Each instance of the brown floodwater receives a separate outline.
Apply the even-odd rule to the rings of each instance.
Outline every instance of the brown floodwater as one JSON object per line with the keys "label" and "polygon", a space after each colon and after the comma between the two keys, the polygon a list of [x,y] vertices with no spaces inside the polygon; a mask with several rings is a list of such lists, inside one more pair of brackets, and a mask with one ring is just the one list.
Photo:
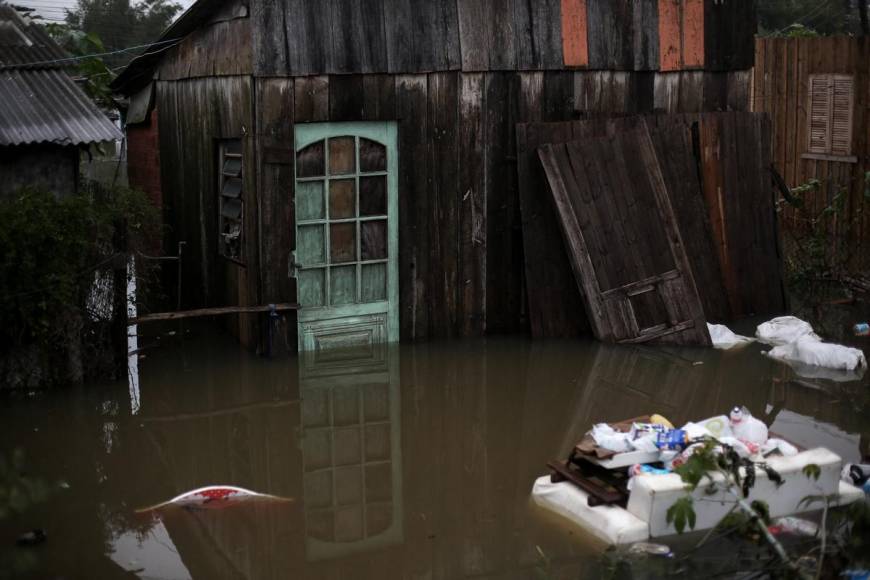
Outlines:
{"label": "brown floodwater", "polygon": [[[593,423],[659,412],[676,424],[723,413],[742,403],[779,433],[805,445],[825,445],[852,462],[867,454],[870,431],[867,378],[842,382],[798,376],[791,368],[763,357],[757,344],[733,353],[706,349],[611,346],[588,341],[532,341],[521,338],[434,342],[385,349],[361,361],[330,355],[316,360],[257,358],[211,327],[201,327],[182,342],[177,337],[143,338],[142,344],[156,344],[139,363],[140,407],[133,415],[127,384],[102,384],[0,399],[0,450],[6,456],[15,447],[24,450],[28,475],[61,485],[48,499],[0,522],[0,563],[30,565],[26,578],[340,579],[578,578],[598,576],[603,544],[529,503],[532,481],[546,472],[545,461],[563,456]],[[199,486],[229,484],[290,499],[292,503],[259,502],[206,510],[166,509],[139,515],[135,511]],[[46,530],[48,541],[34,548],[15,547],[15,537],[33,527]]]}

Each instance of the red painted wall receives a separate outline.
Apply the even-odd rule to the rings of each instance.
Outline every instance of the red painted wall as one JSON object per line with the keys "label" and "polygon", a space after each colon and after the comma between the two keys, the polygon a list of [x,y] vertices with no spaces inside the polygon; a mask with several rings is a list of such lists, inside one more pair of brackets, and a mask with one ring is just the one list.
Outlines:
{"label": "red painted wall", "polygon": [[160,162],[158,128],[158,111],[154,108],[145,123],[127,127],[127,162],[128,178],[130,187],[144,191],[152,202],[158,208],[162,208],[162,193],[160,177]]}

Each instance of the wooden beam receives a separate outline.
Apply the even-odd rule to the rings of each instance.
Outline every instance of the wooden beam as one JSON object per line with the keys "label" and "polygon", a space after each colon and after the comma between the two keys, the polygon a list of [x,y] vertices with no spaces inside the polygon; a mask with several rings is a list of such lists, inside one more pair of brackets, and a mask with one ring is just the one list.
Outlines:
{"label": "wooden beam", "polygon": [[156,313],[145,315],[127,320],[129,326],[146,322],[173,320],[187,318],[209,316],[232,314],[248,314],[266,312],[273,310],[280,312],[294,310],[298,310],[300,306],[294,303],[283,303],[283,304],[252,306],[238,306],[207,308],[183,311]]}

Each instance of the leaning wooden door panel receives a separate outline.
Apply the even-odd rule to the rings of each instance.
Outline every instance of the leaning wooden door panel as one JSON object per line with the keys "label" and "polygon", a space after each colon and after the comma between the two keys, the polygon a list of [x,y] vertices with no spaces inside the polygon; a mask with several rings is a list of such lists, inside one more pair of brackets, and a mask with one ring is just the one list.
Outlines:
{"label": "leaning wooden door panel", "polygon": [[710,341],[701,305],[652,143],[647,128],[643,126],[605,139],[586,140],[540,147],[539,153],[550,187],[573,270],[597,338],[610,342],[661,342],[709,345]]}

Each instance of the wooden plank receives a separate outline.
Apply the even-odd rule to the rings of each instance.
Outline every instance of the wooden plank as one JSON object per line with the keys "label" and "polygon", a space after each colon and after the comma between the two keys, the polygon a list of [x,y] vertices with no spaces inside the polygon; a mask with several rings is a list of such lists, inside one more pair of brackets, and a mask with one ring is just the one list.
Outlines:
{"label": "wooden plank", "polygon": [[223,315],[232,314],[249,314],[269,312],[273,311],[278,312],[283,312],[293,310],[297,310],[301,307],[297,304],[285,303],[281,304],[254,306],[239,306],[206,308],[183,311],[158,313],[144,315],[134,318],[128,319],[128,325],[142,324],[148,322],[174,320],[198,317]]}
{"label": "wooden plank", "polygon": [[633,13],[633,54],[634,58],[632,70],[639,71],[652,71],[659,68],[659,53],[658,0],[638,0],[632,3]]}
{"label": "wooden plank", "polygon": [[694,144],[690,125],[676,125],[650,132],[660,165],[662,174],[682,237],[690,241],[685,248],[706,318],[714,322],[724,322],[731,319],[731,313],[722,282],[722,277],[718,261],[710,258],[716,255],[709,217],[701,188],[698,162],[693,151]]}
{"label": "wooden plank", "polygon": [[[295,246],[294,232],[293,175],[294,152],[293,133],[294,83],[292,79],[269,79],[257,79],[257,98],[258,172],[257,184],[260,202],[259,217],[261,226],[268,235],[261,236],[259,252],[263,261],[259,280],[262,299],[271,303],[296,301],[295,283],[287,274],[291,251]],[[286,337],[294,346],[296,333],[294,328]],[[269,148],[277,152],[272,155],[266,155]]]}
{"label": "wooden plank", "polygon": [[[581,140],[562,145],[544,145],[539,150],[577,282],[581,289],[597,338],[607,341],[666,339],[674,343],[708,345],[710,340],[688,260],[652,142],[644,126],[600,140]],[[657,313],[655,319],[639,321],[635,316],[642,305],[630,296],[603,295],[607,290],[643,282],[663,276],[655,285],[661,288],[667,315]],[[590,251],[589,240],[598,237],[598,244],[609,246],[609,255]],[[671,272],[675,269],[680,273],[676,279]]]}
{"label": "wooden plank", "polygon": [[585,67],[589,65],[588,37],[587,24],[587,0],[561,0],[561,15],[563,60],[565,67]]}
{"label": "wooden plank", "polygon": [[411,4],[412,0],[383,0],[385,19],[385,37],[387,68],[387,72],[398,73],[412,70],[415,51],[415,41],[411,23],[414,15]]}
{"label": "wooden plank", "polygon": [[287,52],[290,74],[296,76],[324,74],[330,72],[332,65],[332,28],[330,20],[331,3],[327,1],[319,2],[309,2],[305,0],[283,0],[286,4],[284,23],[286,28]]}
{"label": "wooden plank", "polygon": [[483,74],[463,74],[461,78],[459,112],[459,153],[458,190],[461,195],[459,207],[459,274],[458,333],[462,336],[482,336],[486,329],[486,191],[485,173],[481,170],[485,165],[485,78]]}
{"label": "wooden plank", "polygon": [[400,289],[400,334],[403,340],[411,340],[426,337],[428,333],[429,309],[428,279],[429,261],[428,247],[429,227],[428,183],[430,163],[427,144],[429,132],[428,113],[428,80],[426,75],[402,75],[396,77],[396,115],[400,123],[399,138],[400,162],[399,181],[400,191],[399,200],[400,246],[402,250],[399,255]]}
{"label": "wooden plank", "polygon": [[560,9],[561,5],[560,0],[537,0],[529,3],[529,16],[532,44],[532,58],[533,66],[528,68],[547,69],[559,69],[563,67],[561,42],[562,38]]}
{"label": "wooden plank", "polygon": [[589,37],[589,57],[590,67],[594,69],[619,70],[629,70],[633,68],[634,60],[633,42],[634,4],[633,0],[587,0]]}
{"label": "wooden plank", "polygon": [[517,266],[522,260],[522,243],[518,217],[519,211],[515,166],[508,161],[515,153],[515,133],[516,109],[512,97],[512,77],[505,73],[492,73],[486,74],[486,163],[485,168],[487,188],[486,209],[487,263],[487,289],[486,293],[487,333],[515,332],[521,328],[520,313],[522,309],[522,273]]}
{"label": "wooden plank", "polygon": [[457,168],[459,164],[458,122],[459,82],[459,73],[434,73],[429,75],[429,108],[431,179],[429,183],[429,195],[433,210],[429,216],[430,237],[428,250],[430,254],[430,337],[448,337],[456,335],[459,286],[458,266],[459,260],[459,198]]}
{"label": "wooden plank", "polygon": [[329,108],[330,104],[329,91],[329,76],[314,76],[312,77],[301,77],[294,79],[294,118],[296,122],[310,122],[325,121],[329,119]]}
{"label": "wooden plank", "polygon": [[390,120],[395,119],[396,103],[396,96],[395,79],[393,75],[381,74],[363,75],[363,110],[362,119],[375,121]]}
{"label": "wooden plank", "polygon": [[329,98],[329,121],[354,121],[364,117],[365,104],[364,81],[365,75],[351,74],[353,75],[334,75],[330,77]]}
{"label": "wooden plank", "polygon": [[680,70],[682,66],[682,56],[681,3],[666,1],[658,1],[658,28],[659,50],[659,70],[663,72]]}
{"label": "wooden plank", "polygon": [[[682,4],[683,13],[682,18],[683,35],[682,44],[682,59],[684,68],[704,68],[705,60],[705,43],[704,39],[705,23],[704,16],[705,0],[685,0]],[[744,26],[751,27],[753,23],[743,22]]]}
{"label": "wooden plank", "polygon": [[254,57],[253,62],[254,74],[258,76],[290,74],[287,36],[288,30],[285,24],[287,3],[283,2],[255,2],[251,8],[250,19],[252,23],[251,30]]}
{"label": "wooden plank", "polygon": [[[519,187],[524,250],[524,260],[531,334],[533,338],[568,338],[590,334],[590,329],[581,295],[577,291],[565,246],[558,232],[560,226],[552,203],[547,192],[547,182],[537,157],[537,147],[547,143],[564,143],[574,138],[572,127],[566,123],[547,124],[532,123],[517,125],[517,148]],[[534,103],[540,99],[532,92],[522,100]]]}
{"label": "wooden plank", "polygon": [[491,0],[465,0],[458,3],[458,15],[462,68],[463,72],[488,71],[490,63],[490,51],[493,23],[490,17],[490,10]]}
{"label": "wooden plank", "polygon": [[489,71],[514,71],[517,67],[517,45],[516,24],[514,20],[513,0],[489,0],[489,10],[488,19],[492,22],[490,33]]}

